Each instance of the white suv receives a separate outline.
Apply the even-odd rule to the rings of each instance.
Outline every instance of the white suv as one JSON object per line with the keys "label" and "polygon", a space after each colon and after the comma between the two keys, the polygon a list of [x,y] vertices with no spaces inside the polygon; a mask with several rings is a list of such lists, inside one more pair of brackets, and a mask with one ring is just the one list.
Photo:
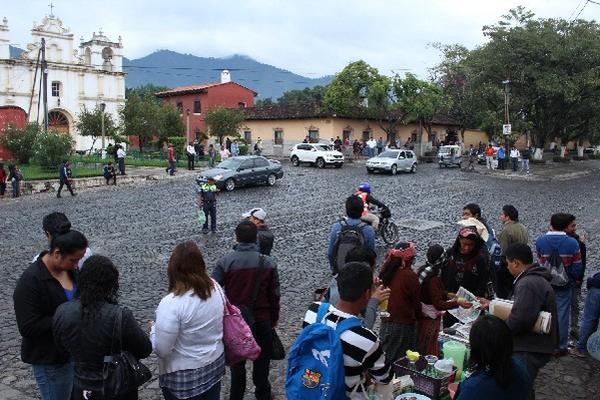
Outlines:
{"label": "white suv", "polygon": [[310,163],[315,165],[320,168],[324,168],[328,164],[333,165],[337,168],[342,168],[344,161],[344,157],[342,153],[333,149],[330,145],[319,143],[301,143],[296,145],[291,149],[290,160],[293,166],[298,166],[302,163]]}

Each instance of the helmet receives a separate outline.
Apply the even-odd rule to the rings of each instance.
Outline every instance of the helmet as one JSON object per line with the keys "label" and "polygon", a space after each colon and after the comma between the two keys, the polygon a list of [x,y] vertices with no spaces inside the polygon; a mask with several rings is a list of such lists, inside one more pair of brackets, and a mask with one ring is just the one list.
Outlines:
{"label": "helmet", "polygon": [[359,184],[358,190],[362,192],[369,193],[371,192],[371,188],[369,183],[367,182],[363,182]]}

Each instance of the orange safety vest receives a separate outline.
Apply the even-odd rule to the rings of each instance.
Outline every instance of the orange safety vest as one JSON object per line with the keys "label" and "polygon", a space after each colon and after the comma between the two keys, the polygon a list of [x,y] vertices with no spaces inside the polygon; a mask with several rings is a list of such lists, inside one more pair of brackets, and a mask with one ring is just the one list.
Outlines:
{"label": "orange safety vest", "polygon": [[361,191],[357,191],[355,194],[359,197],[360,197],[363,202],[364,207],[363,210],[362,216],[364,216],[368,214],[369,212],[369,207],[367,202],[367,198],[369,194]]}

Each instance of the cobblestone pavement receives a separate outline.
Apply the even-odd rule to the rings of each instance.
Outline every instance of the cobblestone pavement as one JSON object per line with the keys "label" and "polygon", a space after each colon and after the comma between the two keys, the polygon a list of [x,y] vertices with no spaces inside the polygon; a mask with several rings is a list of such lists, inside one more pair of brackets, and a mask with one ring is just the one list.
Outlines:
{"label": "cobblestone pavement", "polygon": [[[87,234],[94,252],[110,256],[121,269],[121,302],[130,307],[141,323],[151,319],[156,306],[166,291],[166,267],[169,255],[176,243],[189,239],[195,240],[202,248],[208,265],[212,265],[233,245],[233,229],[244,211],[257,206],[263,207],[268,213],[267,221],[276,236],[274,252],[279,267],[282,290],[281,337],[286,346],[291,345],[299,330],[301,319],[315,289],[328,281],[326,250],[329,227],[344,211],[344,199],[354,191],[360,181],[368,179],[374,188],[373,195],[390,205],[396,222],[402,222],[401,238],[416,241],[421,260],[428,244],[437,242],[449,247],[456,234],[455,222],[461,215],[462,205],[472,201],[479,203],[490,220],[499,228],[498,215],[502,205],[510,203],[517,207],[533,238],[546,231],[551,213],[563,210],[577,214],[580,228],[587,233],[590,251],[589,269],[599,269],[597,246],[600,230],[600,200],[597,195],[600,184],[600,177],[594,175],[572,181],[552,182],[531,182],[501,179],[462,172],[456,169],[439,169],[434,164],[422,165],[416,174],[384,175],[367,175],[361,163],[338,169],[284,166],[286,176],[273,187],[250,187],[219,195],[218,232],[213,235],[202,235],[196,220],[193,177],[188,176],[130,185],[82,190],[76,198],[56,199],[52,193],[0,201],[3,255],[0,270],[4,279],[0,283],[0,394],[19,392],[22,399],[37,398],[36,389],[29,367],[20,361],[19,352],[20,338],[16,328],[12,305],[12,294],[15,282],[34,254],[46,246],[41,229],[41,218],[50,211],[62,211],[68,215],[74,227]],[[566,357],[548,364],[537,378],[538,399],[594,399],[600,376],[600,363]],[[272,382],[278,399],[283,399],[285,361],[273,363]],[[141,392],[140,399],[159,399],[156,376]],[[156,372],[156,360],[152,356],[147,362]],[[227,378],[222,392],[228,392]]]}

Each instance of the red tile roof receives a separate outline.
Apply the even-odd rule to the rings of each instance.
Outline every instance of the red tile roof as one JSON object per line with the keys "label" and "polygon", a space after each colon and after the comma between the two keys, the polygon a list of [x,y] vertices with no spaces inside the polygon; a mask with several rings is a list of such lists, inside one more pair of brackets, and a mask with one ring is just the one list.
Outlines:
{"label": "red tile roof", "polygon": [[251,91],[256,97],[257,93],[250,89],[246,87],[235,82],[218,83],[210,83],[199,85],[180,86],[169,90],[155,93],[155,96],[160,97],[168,97],[189,94],[206,93],[209,88],[217,86],[230,84],[234,84],[250,91]]}

